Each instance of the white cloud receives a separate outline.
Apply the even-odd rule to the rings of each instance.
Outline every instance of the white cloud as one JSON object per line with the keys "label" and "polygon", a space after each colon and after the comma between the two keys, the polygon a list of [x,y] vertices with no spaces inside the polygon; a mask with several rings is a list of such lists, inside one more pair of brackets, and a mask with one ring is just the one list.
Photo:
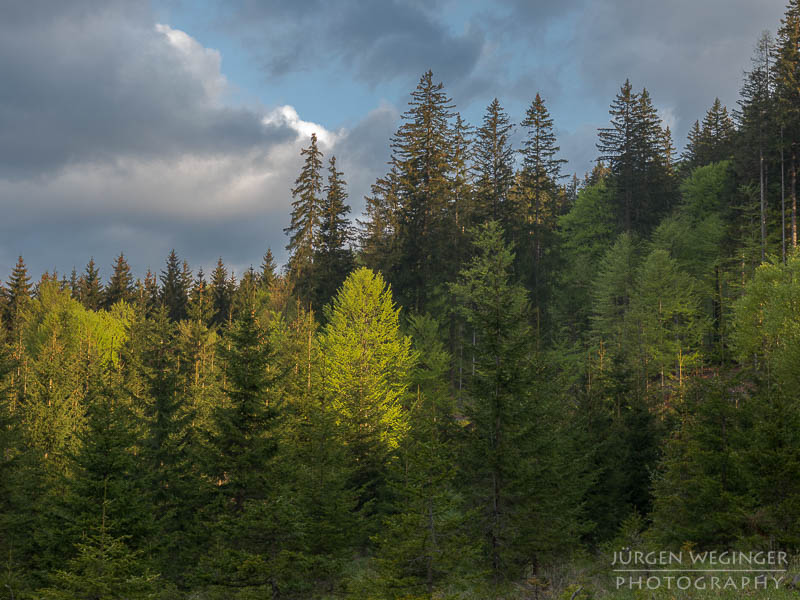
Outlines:
{"label": "white cloud", "polygon": [[296,131],[298,137],[306,141],[309,139],[312,133],[316,133],[318,141],[321,146],[330,150],[345,133],[341,131],[337,133],[329,131],[322,125],[301,119],[293,106],[285,105],[276,108],[266,115],[262,122],[266,125],[272,125],[287,126]]}
{"label": "white cloud", "polygon": [[186,71],[198,79],[202,84],[208,99],[218,102],[228,86],[227,80],[221,72],[221,56],[218,50],[204,47],[195,39],[183,31],[171,27],[165,24],[157,23],[153,29],[159,33],[164,35],[172,48],[176,51],[182,61]]}

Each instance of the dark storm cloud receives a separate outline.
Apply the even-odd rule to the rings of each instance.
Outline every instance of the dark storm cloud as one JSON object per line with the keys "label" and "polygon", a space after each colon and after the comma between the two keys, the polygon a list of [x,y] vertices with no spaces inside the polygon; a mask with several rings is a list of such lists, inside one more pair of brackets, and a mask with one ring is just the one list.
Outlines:
{"label": "dark storm cloud", "polygon": [[210,51],[203,54],[171,44],[165,31],[157,31],[146,13],[128,6],[138,3],[25,3],[13,3],[0,22],[0,177],[23,177],[86,161],[118,160],[121,156],[158,157],[186,152],[228,152],[284,140],[292,133],[286,128],[262,126],[259,115],[247,109],[226,107],[219,102],[224,78],[213,72],[219,56]]}
{"label": "dark storm cloud", "polygon": [[576,22],[575,51],[579,72],[589,92],[611,98],[628,76],[636,88],[648,87],[656,103],[668,106],[673,110],[681,132],[685,133],[690,123],[701,118],[716,96],[733,109],[741,84],[743,71],[750,68],[750,57],[762,29],[776,30],[784,8],[784,0],[704,0],[674,0],[667,2],[647,0],[588,1]]}
{"label": "dark storm cloud", "polygon": [[140,276],[148,266],[157,270],[172,247],[195,267],[212,265],[220,255],[238,270],[259,262],[266,248],[271,246],[279,259],[285,254],[283,229],[288,223],[291,185],[301,164],[300,147],[307,145],[309,132],[316,129],[329,146],[351,140],[350,154],[370,159],[364,167],[349,159],[347,168],[353,171],[351,194],[359,199],[378,172],[372,169],[378,141],[386,143],[385,109],[379,109],[354,126],[352,138],[303,121],[289,106],[274,110],[231,106],[226,97],[227,84],[220,70],[220,56],[183,32],[156,23],[145,3],[117,2],[31,2],[5,5],[0,20],[0,232],[0,278],[5,280],[18,254],[24,255],[33,275],[54,267],[63,273],[82,268],[92,255],[106,277],[113,258],[123,250]]}
{"label": "dark storm cloud", "polygon": [[279,75],[298,70],[342,65],[363,81],[373,85],[399,77],[417,76],[429,67],[447,81],[468,77],[478,62],[485,44],[483,33],[478,27],[468,26],[465,31],[451,32],[437,2],[414,2],[359,0],[346,0],[334,3],[317,1],[299,2],[240,0],[224,4],[231,31],[246,38],[246,45],[256,52],[270,75]]}

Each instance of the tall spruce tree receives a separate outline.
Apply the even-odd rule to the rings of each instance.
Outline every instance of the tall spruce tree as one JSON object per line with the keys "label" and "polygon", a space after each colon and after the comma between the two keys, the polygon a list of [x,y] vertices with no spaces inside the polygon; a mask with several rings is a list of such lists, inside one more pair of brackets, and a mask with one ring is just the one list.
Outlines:
{"label": "tall spruce tree", "polygon": [[88,309],[93,310],[97,310],[101,307],[103,299],[103,294],[102,283],[99,276],[99,272],[93,259],[92,257],[86,267],[84,274],[80,277],[78,285],[80,302]]}
{"label": "tall spruce tree", "polygon": [[789,199],[791,210],[791,248],[797,248],[797,173],[800,160],[800,0],[789,0],[778,34],[775,55],[775,83],[780,125],[782,129],[782,144],[788,158]]}
{"label": "tall spruce tree", "polygon": [[[475,242],[477,254],[451,289],[460,312],[474,332],[473,359],[474,369],[468,380],[464,412],[470,423],[461,454],[461,479],[476,513],[473,535],[484,542],[484,567],[490,577],[495,597],[500,597],[530,568],[536,573],[546,560],[561,551],[579,536],[578,516],[583,489],[581,477],[574,470],[580,466],[562,431],[563,417],[549,401],[544,378],[536,378],[539,371],[531,332],[529,307],[524,287],[511,281],[513,254],[504,243],[502,228],[493,220],[480,229]],[[559,487],[566,479],[572,485]]]}
{"label": "tall spruce tree", "polygon": [[639,94],[634,92],[630,80],[625,81],[610,108],[611,126],[599,130],[598,148],[601,160],[608,162],[612,176],[611,181],[617,199],[616,214],[620,231],[647,233],[671,207],[674,193],[672,180],[667,169],[668,160],[663,154],[663,133],[657,112],[646,89]]}
{"label": "tall spruce tree", "polygon": [[289,274],[294,282],[296,292],[300,298],[307,302],[313,299],[314,260],[319,241],[323,184],[322,167],[323,154],[318,147],[316,134],[312,132],[310,146],[301,150],[301,156],[305,157],[304,164],[292,190],[292,210],[290,226],[284,229],[290,239],[287,249],[290,253],[289,262]]}
{"label": "tall spruce tree", "polygon": [[421,78],[411,97],[409,108],[403,115],[403,123],[391,140],[392,156],[390,163],[397,180],[388,181],[397,197],[397,214],[393,220],[397,256],[392,265],[393,269],[386,273],[395,292],[403,305],[420,311],[441,291],[440,286],[451,278],[455,271],[455,261],[447,260],[453,250],[448,237],[454,229],[450,207],[452,135],[449,119],[453,116],[451,100],[443,90],[443,83],[434,83],[433,72],[427,71]]}
{"label": "tall spruce tree", "polygon": [[474,216],[474,223],[483,223],[491,219],[499,221],[509,234],[516,223],[516,215],[511,204],[511,190],[514,180],[514,151],[510,142],[513,125],[496,97],[486,109],[482,126],[477,129],[474,144],[475,195],[476,206]]}
{"label": "tall spruce tree", "polygon": [[522,170],[518,180],[520,209],[513,237],[519,251],[517,258],[517,270],[531,291],[537,317],[544,313],[542,304],[546,297],[547,277],[545,266],[545,252],[551,250],[555,241],[554,234],[562,203],[558,181],[561,177],[561,167],[567,161],[556,157],[559,150],[553,130],[553,122],[541,96],[537,93],[526,113],[526,117],[521,124],[527,131],[522,153]]}
{"label": "tall spruce tree", "polygon": [[108,309],[116,303],[121,301],[132,303],[135,297],[134,292],[133,280],[130,268],[122,252],[115,261],[114,268],[104,295],[104,308]]}
{"label": "tall spruce tree", "polygon": [[328,303],[351,270],[354,262],[351,250],[349,246],[352,236],[350,224],[347,218],[350,208],[345,202],[347,198],[346,184],[342,178],[343,173],[336,168],[336,157],[332,156],[329,164],[327,184],[324,189],[325,196],[320,205],[320,222],[317,247],[315,251],[315,297],[317,306],[323,306]]}
{"label": "tall spruce tree", "polygon": [[21,255],[18,260],[3,290],[5,310],[4,318],[4,322],[9,329],[14,329],[17,325],[24,311],[31,299],[31,294],[32,288],[25,264]]}
{"label": "tall spruce tree", "polygon": [[186,318],[189,288],[191,284],[191,272],[187,272],[189,266],[184,262],[183,269],[174,249],[172,249],[166,260],[166,267],[160,274],[161,288],[161,303],[166,307],[169,318],[176,322]]}
{"label": "tall spruce tree", "polygon": [[228,273],[220,256],[214,270],[212,273],[210,285],[210,293],[212,301],[213,314],[212,321],[214,325],[223,326],[228,325],[232,318],[233,294],[228,277]]}

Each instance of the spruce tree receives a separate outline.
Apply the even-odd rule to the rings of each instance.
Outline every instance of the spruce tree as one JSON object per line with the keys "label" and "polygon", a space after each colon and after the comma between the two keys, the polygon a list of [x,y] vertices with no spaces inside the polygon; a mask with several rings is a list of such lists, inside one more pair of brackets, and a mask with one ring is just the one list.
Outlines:
{"label": "spruce tree", "polygon": [[[764,32],[758,42],[752,60],[753,69],[745,74],[745,81],[740,92],[739,109],[735,114],[739,126],[737,134],[739,145],[735,154],[735,168],[744,181],[758,181],[760,212],[761,262],[765,260],[767,252],[767,233],[768,199],[770,163],[776,158],[771,151],[778,145],[774,142],[780,138],[776,104],[773,99],[774,92],[773,77],[770,67],[770,59],[774,44],[769,32]],[[732,146],[728,154],[734,155]],[[785,252],[785,242],[781,247]],[[781,236],[785,238],[785,230]]]}
{"label": "spruce tree", "polygon": [[162,270],[160,278],[161,284],[161,302],[166,308],[170,319],[177,322],[186,318],[187,314],[188,294],[191,283],[191,273],[188,269],[188,265],[184,261],[182,269],[178,258],[173,248],[166,260],[166,268]]}
{"label": "spruce tree", "polygon": [[467,535],[469,516],[458,488],[457,447],[460,427],[456,421],[457,408],[448,384],[449,356],[440,338],[438,322],[427,316],[411,316],[409,322],[417,359],[411,374],[409,406],[409,433],[399,446],[399,460],[393,463],[389,472],[389,482],[396,498],[397,512],[387,517],[377,538],[376,565],[380,577],[369,586],[383,589],[389,596],[420,595],[423,590],[430,599],[451,590],[474,585],[477,548]]}
{"label": "spruce tree", "polygon": [[346,185],[342,178],[343,173],[337,170],[335,155],[330,159],[328,180],[324,190],[325,196],[320,207],[320,223],[317,248],[315,254],[315,294],[317,306],[323,306],[328,303],[353,267],[353,257],[349,245],[352,237],[350,224],[346,216],[351,209],[345,202],[347,198]]}
{"label": "spruce tree", "polygon": [[14,329],[18,326],[18,322],[31,299],[31,284],[23,258],[20,256],[3,290],[5,309],[4,322],[9,329]]}
{"label": "spruce tree", "polygon": [[142,309],[147,316],[152,316],[161,304],[161,292],[159,288],[157,279],[154,273],[148,268],[144,280],[139,299]]}
{"label": "spruce tree", "polygon": [[268,292],[275,282],[277,275],[277,267],[271,249],[268,249],[262,260],[259,275],[259,285]]}
{"label": "spruce tree", "polygon": [[483,223],[490,219],[498,220],[509,232],[511,227],[516,225],[515,212],[512,208],[510,194],[514,179],[514,151],[510,143],[510,137],[513,125],[508,116],[503,110],[496,97],[486,109],[482,126],[477,129],[474,144],[475,195],[476,207],[473,223]]}
{"label": "spruce tree", "polygon": [[88,309],[93,310],[97,310],[101,307],[103,300],[103,290],[99,275],[99,272],[92,257],[86,267],[85,272],[81,277],[78,284],[80,302]]}
{"label": "spruce tree", "polygon": [[627,79],[611,106],[611,126],[599,130],[598,149],[601,153],[600,160],[608,161],[612,177],[611,181],[617,199],[616,212],[619,231],[647,233],[670,208],[674,199],[673,182],[668,169],[669,158],[664,155],[663,133],[657,112],[646,89],[639,94],[635,93]]}
{"label": "spruce tree", "polygon": [[[528,569],[537,572],[546,560],[565,550],[580,533],[578,517],[584,486],[579,472],[580,465],[562,429],[564,420],[547,392],[546,377],[536,375],[542,369],[537,363],[531,330],[529,308],[524,287],[511,281],[513,254],[505,244],[501,227],[493,221],[479,229],[476,239],[477,256],[462,270],[459,281],[451,286],[458,310],[474,333],[472,352],[473,369],[467,381],[464,412],[470,423],[461,454],[461,479],[475,512],[473,539],[483,541],[483,565],[490,577],[495,595],[501,594]],[[572,485],[559,487],[565,479]]]}
{"label": "spruce tree", "polygon": [[290,239],[287,249],[290,253],[289,262],[289,274],[294,282],[297,295],[306,301],[313,299],[314,258],[318,248],[323,186],[322,167],[322,152],[318,149],[316,133],[312,133],[309,147],[301,150],[301,156],[305,157],[304,164],[292,190],[292,210],[290,226],[284,229]]}
{"label": "spruce tree", "polygon": [[151,494],[150,499],[155,514],[156,544],[164,573],[177,574],[180,561],[184,559],[182,539],[193,519],[192,499],[198,496],[191,488],[200,486],[191,476],[193,466],[189,447],[191,440],[190,424],[194,416],[180,386],[180,363],[177,325],[169,319],[166,307],[162,305],[151,319],[140,320],[131,326],[129,339],[123,355],[125,384],[134,407],[141,417],[142,435],[139,458],[146,471],[145,477]]}
{"label": "spruce tree", "polygon": [[396,167],[392,167],[387,175],[377,180],[371,187],[370,195],[365,197],[365,220],[356,220],[359,230],[358,237],[361,258],[367,267],[387,274],[395,272],[400,259],[398,234],[400,214],[398,173]]}
{"label": "spruce tree", "polygon": [[[408,110],[403,115],[403,123],[391,140],[392,156],[390,163],[397,180],[387,180],[383,185],[396,194],[397,214],[388,224],[395,228],[393,244],[396,258],[391,264],[392,269],[386,273],[402,305],[421,311],[441,290],[441,285],[452,278],[457,267],[455,261],[447,259],[454,250],[448,239],[454,230],[450,199],[453,138],[449,120],[452,116],[451,100],[443,90],[443,84],[434,82],[432,71],[428,71],[422,76],[416,89],[412,92]],[[387,201],[395,200],[389,195]]]}
{"label": "spruce tree", "polygon": [[774,65],[776,95],[782,134],[783,148],[788,159],[788,193],[791,210],[791,248],[797,248],[797,173],[800,158],[800,0],[789,0],[778,33]]}
{"label": "spruce tree", "polygon": [[232,318],[233,296],[233,291],[230,286],[228,274],[221,257],[220,257],[212,274],[210,284],[210,292],[212,300],[213,313],[213,317],[212,321],[214,325],[221,326],[228,325]]}
{"label": "spruce tree", "polygon": [[[147,489],[143,482],[134,452],[135,436],[131,415],[104,380],[102,374],[95,372],[90,386],[86,428],[81,432],[79,450],[70,456],[70,478],[65,482],[62,496],[54,501],[50,518],[59,520],[50,525],[66,546],[58,554],[57,572],[53,575],[50,588],[42,592],[44,598],[95,598],[113,594],[156,591],[152,578],[147,576],[147,558],[136,552],[144,549],[151,523]],[[68,569],[62,569],[66,560]],[[143,594],[130,597],[148,597]]]}
{"label": "spruce tree", "polygon": [[194,281],[190,292],[187,313],[188,318],[206,325],[210,323],[213,312],[211,293],[208,285],[202,268],[200,268]]}
{"label": "spruce tree", "polygon": [[133,281],[130,268],[125,258],[123,252],[119,254],[113,267],[113,272],[108,285],[105,290],[104,301],[104,308],[109,309],[117,302],[122,301],[131,303],[134,299],[134,294]]}
{"label": "spruce tree", "polygon": [[561,191],[558,186],[561,168],[566,161],[555,157],[559,151],[553,129],[553,122],[541,96],[537,93],[521,124],[528,130],[521,153],[523,158],[517,193],[519,198],[518,222],[514,226],[513,237],[519,250],[517,263],[518,269],[532,293],[534,308],[537,312],[537,317],[544,313],[542,305],[546,299],[547,277],[545,253],[552,250],[557,219],[560,215]]}

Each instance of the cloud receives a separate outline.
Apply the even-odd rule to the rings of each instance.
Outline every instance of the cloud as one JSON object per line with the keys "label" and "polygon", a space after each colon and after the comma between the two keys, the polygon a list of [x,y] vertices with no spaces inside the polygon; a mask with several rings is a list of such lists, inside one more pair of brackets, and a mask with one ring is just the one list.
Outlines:
{"label": "cloud", "polygon": [[316,0],[289,3],[278,0],[236,0],[223,5],[230,31],[243,39],[243,44],[255,53],[269,77],[277,77],[300,70],[312,70],[326,64],[328,68],[342,67],[360,80],[372,85],[400,78],[415,77],[430,67],[440,76],[452,81],[467,77],[480,59],[485,43],[481,29],[471,25],[457,32],[452,31],[441,17],[442,2],[402,2],[398,0],[345,0],[334,4]]}
{"label": "cloud", "polygon": [[[289,223],[290,191],[301,165],[300,149],[308,144],[310,133],[315,132],[326,155],[349,143],[349,152],[368,161],[364,166],[352,158],[344,163],[357,174],[351,178],[351,195],[357,198],[368,189],[367,181],[375,176],[376,146],[387,143],[384,106],[348,130],[333,130],[301,118],[293,107],[234,106],[230,103],[228,83],[221,70],[221,56],[185,32],[154,20],[149,12],[129,9],[127,4],[63,3],[55,15],[33,1],[26,12],[18,7],[0,25],[0,176],[0,275],[7,275],[18,254],[22,254],[35,274],[54,267],[63,272],[82,267],[92,255],[102,268],[123,250],[140,276],[148,266],[158,271],[171,247],[194,266],[211,267],[219,255],[239,270],[259,260],[269,245],[281,259],[286,241],[282,229]],[[359,154],[358,148],[370,148],[370,154]]]}

